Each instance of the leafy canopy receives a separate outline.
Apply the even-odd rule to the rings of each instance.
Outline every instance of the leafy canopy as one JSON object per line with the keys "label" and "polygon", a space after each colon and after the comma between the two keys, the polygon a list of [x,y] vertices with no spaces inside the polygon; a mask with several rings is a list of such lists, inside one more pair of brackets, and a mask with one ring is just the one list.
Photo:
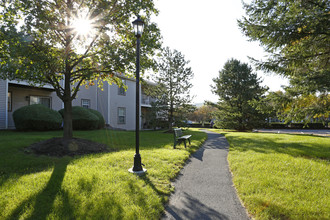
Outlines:
{"label": "leafy canopy", "polygon": [[[0,21],[1,25],[0,42],[0,48],[1,65],[0,74],[1,78],[26,80],[32,83],[48,83],[52,85],[61,99],[67,98],[73,99],[79,89],[79,86],[88,82],[92,85],[94,80],[99,79],[111,82],[122,82],[115,77],[115,73],[129,74],[135,71],[135,38],[131,23],[135,15],[141,11],[145,12],[143,18],[146,23],[145,33],[143,37],[141,51],[141,59],[142,71],[153,65],[153,61],[147,57],[153,57],[153,49],[159,47],[159,31],[156,25],[150,22],[150,15],[157,13],[152,0],[140,1],[127,0],[123,1],[111,0],[91,0],[87,1],[69,0],[6,0],[2,0],[0,8]],[[72,89],[69,96],[64,92],[66,87],[59,82],[65,78],[69,78]]]}
{"label": "leafy canopy", "polygon": [[145,33],[142,37],[141,58],[142,72],[146,69],[154,66],[153,60],[154,50],[160,47],[160,35],[156,24],[150,22],[150,16],[157,13],[152,0],[137,1],[133,0],[88,0],[84,1],[78,0],[2,0],[0,7],[0,78],[9,79],[25,80],[34,83],[49,84],[53,86],[57,95],[64,103],[64,137],[72,138],[72,101],[76,96],[81,85],[93,85],[96,81],[101,87],[104,82],[123,84],[116,74],[126,74],[133,73],[135,69],[135,49],[134,44],[136,40],[132,30],[131,22],[140,11],[144,12],[143,18],[146,23]]}
{"label": "leafy canopy", "polygon": [[302,93],[315,92],[325,92],[329,91],[330,85],[330,64],[329,60],[330,54],[330,31],[329,27],[330,15],[330,2],[326,0],[312,0],[302,1],[280,0],[254,0],[249,4],[243,4],[247,15],[238,21],[239,26],[243,33],[253,41],[258,41],[270,55],[266,61],[260,61],[254,60],[260,69],[267,71],[275,72],[289,77],[290,83],[296,87],[297,91]]}

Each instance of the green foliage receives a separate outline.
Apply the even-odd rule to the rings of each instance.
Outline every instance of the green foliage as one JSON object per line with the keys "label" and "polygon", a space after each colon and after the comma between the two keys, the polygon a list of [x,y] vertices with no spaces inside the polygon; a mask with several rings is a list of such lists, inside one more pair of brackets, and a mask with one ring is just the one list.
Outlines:
{"label": "green foliage", "polygon": [[189,134],[192,134],[192,145],[186,149],[181,145],[173,151],[173,135],[160,131],[140,132],[140,152],[148,173],[141,178],[126,171],[133,165],[134,149],[135,143],[134,132],[120,131],[102,129],[93,131],[75,131],[73,136],[103,143],[118,151],[114,152],[85,156],[60,158],[56,157],[38,156],[22,153],[26,147],[35,142],[61,136],[61,131],[45,132],[22,132],[0,131],[0,219],[131,219],[160,219],[169,196],[174,189],[170,182],[176,177],[191,153],[195,152],[206,139],[206,133],[195,130],[188,130]]}
{"label": "green foliage", "polygon": [[318,121],[325,123],[329,120],[330,114],[330,95],[324,94],[314,95],[316,94],[302,95],[291,92],[288,88],[285,92],[280,91],[274,92],[270,92],[267,96],[260,100],[253,103],[257,109],[265,114],[269,117],[276,117],[281,120],[283,120],[287,123],[294,121],[298,122],[303,121],[306,123]]}
{"label": "green foliage", "polygon": [[219,73],[219,77],[213,79],[215,86],[212,87],[215,94],[219,96],[219,101],[216,106],[219,109],[216,113],[216,126],[220,128],[229,128],[239,130],[251,129],[262,124],[264,122],[265,116],[255,109],[251,103],[254,100],[259,100],[268,88],[259,86],[261,82],[256,73],[252,73],[251,67],[246,64],[234,59],[231,59],[226,62],[223,68]]}
{"label": "green foliage", "polygon": [[267,71],[273,71],[289,77],[291,84],[295,86],[297,90],[304,93],[309,92],[325,92],[329,91],[330,85],[330,65],[329,60],[330,46],[330,31],[329,29],[330,5],[329,1],[325,0],[294,1],[282,0],[276,1],[260,0],[254,0],[249,4],[244,4],[247,16],[238,21],[239,26],[244,34],[254,41],[259,41],[264,47],[269,54],[268,61],[255,61],[261,69]]}
{"label": "green foliage", "polygon": [[[73,106],[72,109],[72,115],[73,129],[76,130],[91,130],[98,129],[100,121],[98,116],[93,112],[92,112],[85,108],[78,106]],[[64,109],[59,110],[59,111],[62,116],[64,115]]]}
{"label": "green foliage", "polygon": [[34,130],[43,131],[60,129],[62,122],[62,117],[57,111],[50,109],[43,105],[39,104],[34,104],[36,105],[31,105],[22,107],[13,112],[13,117],[16,129],[19,130]]}
{"label": "green foliage", "polygon": [[189,119],[193,121],[195,121],[203,124],[203,126],[205,122],[209,122],[212,120],[217,109],[216,107],[209,105],[203,105],[197,109],[192,113],[189,115]]}
{"label": "green foliage", "polygon": [[86,109],[98,117],[98,129],[100,129],[104,128],[105,124],[105,121],[102,114],[98,111],[93,109]]}
{"label": "green foliage", "polygon": [[[132,28],[133,17],[143,10],[144,14],[142,18],[146,23],[143,36],[141,38],[141,59],[142,72],[156,65],[152,58],[155,54],[155,49],[160,48],[160,37],[159,30],[156,24],[150,21],[151,16],[158,13],[152,0],[139,1],[127,0],[123,1],[109,0],[88,0],[84,1],[76,0],[65,1],[33,0],[3,0],[0,6],[0,55],[1,59],[0,72],[0,78],[7,79],[25,80],[33,84],[39,83],[52,85],[57,95],[64,103],[64,108],[68,110],[64,118],[64,137],[72,137],[71,104],[82,85],[90,86],[96,83],[101,87],[104,81],[120,84],[121,80],[117,77],[116,72],[127,75],[135,71],[135,44],[136,40]],[[91,26],[90,32],[85,34],[80,33],[74,24],[77,19],[85,19],[86,27]]]}
{"label": "green foliage", "polygon": [[294,220],[307,219],[330,219],[330,213],[329,192],[330,188],[329,184],[330,166],[329,162],[330,156],[330,145],[329,138],[304,135],[276,134],[254,133],[226,132],[225,135],[230,145],[230,149],[228,157],[229,166],[233,175],[233,182],[238,192],[239,196],[247,210],[255,219],[265,220],[272,219],[290,219]]}
{"label": "green foliage", "polygon": [[191,108],[190,101],[191,103],[191,98],[189,92],[192,86],[191,80],[193,76],[193,73],[190,67],[187,67],[190,61],[186,61],[183,54],[176,50],[171,51],[169,47],[167,47],[162,50],[161,56],[158,62],[158,73],[155,78],[156,86],[151,87],[145,92],[149,95],[157,99],[154,106],[157,109],[158,119],[163,121],[166,120],[168,121],[168,126],[171,131],[172,125],[176,117],[181,118],[178,120],[182,120],[182,115],[187,120],[188,114],[183,115],[183,112],[189,112]]}

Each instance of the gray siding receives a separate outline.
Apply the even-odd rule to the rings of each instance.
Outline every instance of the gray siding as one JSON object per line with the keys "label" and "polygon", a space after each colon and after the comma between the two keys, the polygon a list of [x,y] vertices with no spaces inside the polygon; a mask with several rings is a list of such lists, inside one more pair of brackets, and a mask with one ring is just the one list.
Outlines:
{"label": "gray siding", "polygon": [[88,108],[95,109],[96,111],[97,107],[97,85],[93,85],[95,86],[90,86],[86,88],[85,86],[81,86],[79,91],[77,94],[76,99],[73,100],[72,105],[75,106],[82,106],[82,99],[85,99],[90,101],[90,107]]}
{"label": "gray siding", "polygon": [[[127,89],[126,94],[125,96],[121,95],[118,94],[118,86],[116,85],[111,85],[110,88],[110,124],[112,127],[125,129],[130,130],[135,130],[135,89],[136,91],[135,85],[135,81],[132,81],[128,79],[126,81]],[[118,123],[118,107],[122,107],[126,109],[126,115],[125,124],[122,124]]]}
{"label": "gray siding", "polygon": [[7,129],[7,117],[8,109],[7,111],[8,99],[8,84],[7,80],[0,80],[0,129]]}
{"label": "gray siding", "polygon": [[104,82],[103,90],[99,88],[98,87],[97,96],[97,109],[103,116],[105,120],[106,124],[110,125],[110,86],[108,83]]}

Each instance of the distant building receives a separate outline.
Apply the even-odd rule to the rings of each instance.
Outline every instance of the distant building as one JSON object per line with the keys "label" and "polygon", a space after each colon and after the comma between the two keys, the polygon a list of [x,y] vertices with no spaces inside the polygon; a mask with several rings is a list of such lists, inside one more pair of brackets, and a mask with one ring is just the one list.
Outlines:
{"label": "distant building", "polygon": [[[135,130],[135,105],[136,83],[135,79],[122,78],[123,82],[127,85],[127,90],[118,87],[117,85],[105,83],[102,90],[96,86],[92,86],[88,88],[81,86],[76,98],[72,103],[73,106],[80,106],[97,110],[102,113],[107,125],[116,128],[128,130]],[[52,86],[33,86],[23,81],[7,80],[0,80],[0,129],[14,129],[15,126],[12,115],[15,110],[26,105],[38,104],[42,104],[54,110],[59,110],[64,108],[64,104],[57,96]],[[140,86],[140,117],[147,114],[151,107],[151,103],[152,99],[143,93],[143,86]],[[140,128],[146,128],[142,125],[148,124],[146,116],[140,120]]]}

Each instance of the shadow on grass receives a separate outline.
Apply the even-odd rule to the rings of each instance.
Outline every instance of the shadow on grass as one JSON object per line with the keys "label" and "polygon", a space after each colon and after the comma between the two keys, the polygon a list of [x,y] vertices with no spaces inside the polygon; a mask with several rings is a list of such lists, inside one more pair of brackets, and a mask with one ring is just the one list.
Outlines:
{"label": "shadow on grass", "polygon": [[[67,166],[71,159],[66,159],[60,163],[56,163],[53,170],[52,174],[45,188],[43,188],[40,192],[24,201],[11,213],[9,219],[20,219],[21,214],[24,214],[24,210],[29,206],[33,206],[33,211],[31,215],[26,219],[44,219],[48,216],[52,209],[56,196],[60,193],[64,198],[63,200],[65,204],[62,205],[68,208],[65,210],[73,210],[69,202],[69,197],[67,193],[61,189],[62,184],[66,171]],[[69,218],[73,218],[73,213],[65,213]]]}
{"label": "shadow on grass", "polygon": [[[260,133],[258,134],[254,134],[248,137],[240,136],[233,136],[227,135],[227,139],[231,144],[232,150],[245,151],[252,150],[259,153],[278,153],[287,154],[294,157],[302,157],[312,159],[330,160],[330,144],[325,145],[324,143],[330,139],[326,137],[318,137],[307,135],[281,134],[280,135],[274,134],[264,134]],[[305,137],[316,138],[323,141],[311,143],[306,142],[308,141],[301,141]]]}

